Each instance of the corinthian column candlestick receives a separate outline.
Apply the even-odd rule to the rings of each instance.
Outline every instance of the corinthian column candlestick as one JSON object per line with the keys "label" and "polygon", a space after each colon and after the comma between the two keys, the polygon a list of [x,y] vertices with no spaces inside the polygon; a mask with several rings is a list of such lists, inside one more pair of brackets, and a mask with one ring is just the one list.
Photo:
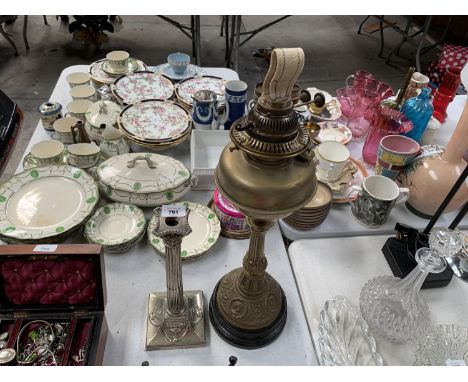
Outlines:
{"label": "corinthian column candlestick", "polygon": [[149,297],[146,346],[146,350],[152,350],[170,347],[188,347],[200,345],[205,343],[204,334],[204,324],[203,295],[202,291],[184,291],[182,277],[181,248],[182,239],[192,231],[188,223],[188,217],[190,210],[187,210],[184,217],[163,217],[161,206],[155,209],[156,225],[153,232],[163,240],[165,246],[166,264],[166,276],[167,292],[152,292]]}

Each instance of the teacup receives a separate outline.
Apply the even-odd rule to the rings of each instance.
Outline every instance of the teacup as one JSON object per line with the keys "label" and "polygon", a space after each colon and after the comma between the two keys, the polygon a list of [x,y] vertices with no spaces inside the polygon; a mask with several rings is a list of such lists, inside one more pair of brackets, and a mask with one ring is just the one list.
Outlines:
{"label": "teacup", "polygon": [[85,100],[94,101],[96,98],[96,91],[92,86],[88,85],[80,85],[78,86],[72,87],[69,92],[70,96],[75,100]]}
{"label": "teacup", "polygon": [[346,146],[338,142],[328,141],[320,144],[316,149],[317,158],[319,162],[317,168],[317,176],[321,181],[330,182],[338,180],[341,177],[350,157],[349,151]]}
{"label": "teacup", "polygon": [[225,83],[225,108],[226,120],[224,123],[224,129],[229,130],[232,124],[238,119],[244,116],[246,112],[246,108],[247,94],[248,85],[244,81],[236,80],[232,80]]}
{"label": "teacup", "polygon": [[186,54],[178,52],[179,53],[173,53],[169,55],[168,54],[167,60],[170,65],[172,68],[175,74],[180,74],[178,75],[184,74],[190,62],[190,56]]}
{"label": "teacup", "polygon": [[80,99],[71,102],[67,104],[67,108],[68,112],[64,115],[66,116],[70,116],[83,120],[87,119],[86,118],[86,113],[88,110],[93,104],[90,100]]}
{"label": "teacup", "polygon": [[407,200],[409,196],[409,188],[399,188],[397,184],[392,180],[381,175],[374,175],[365,178],[361,186],[355,185],[347,190],[347,195],[352,198],[351,205],[351,210],[352,214],[359,223],[370,228],[376,228],[385,224],[393,207],[397,204],[401,203]]}
{"label": "teacup", "polygon": [[52,135],[52,138],[60,141],[66,144],[69,144],[74,142],[73,138],[72,127],[77,124],[80,119],[73,117],[64,117],[54,122],[53,127],[55,131]]}
{"label": "teacup", "polygon": [[66,80],[71,88],[76,86],[85,85],[90,85],[90,76],[88,73],[82,72],[77,72],[67,75]]}
{"label": "teacup", "polygon": [[129,53],[125,51],[112,51],[106,55],[106,57],[110,66],[117,72],[126,72],[128,65],[129,57]]}
{"label": "teacup", "polygon": [[31,151],[32,156],[36,159],[38,166],[44,166],[63,163],[63,158],[64,146],[62,142],[54,140],[45,140],[47,141],[42,141],[32,146]]}
{"label": "teacup", "polygon": [[396,179],[399,174],[403,171],[405,167],[413,161],[420,151],[420,146],[414,139],[400,135],[390,135],[382,138],[379,145],[377,162],[375,168],[375,175],[382,175],[391,179]]}
{"label": "teacup", "polygon": [[68,149],[68,163],[73,166],[81,168],[88,168],[96,165],[99,160],[100,156],[100,147],[92,143],[77,143],[69,146]]}

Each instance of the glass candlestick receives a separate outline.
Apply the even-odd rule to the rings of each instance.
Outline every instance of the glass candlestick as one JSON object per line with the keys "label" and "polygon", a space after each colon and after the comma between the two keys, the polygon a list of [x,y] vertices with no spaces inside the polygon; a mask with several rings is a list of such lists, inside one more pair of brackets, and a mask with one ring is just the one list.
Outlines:
{"label": "glass candlestick", "polygon": [[403,280],[392,276],[379,276],[368,281],[361,290],[360,301],[360,307],[362,314],[372,331],[393,342],[403,342],[421,337],[431,323],[430,312],[427,304],[424,298],[420,293],[421,286],[429,273],[439,273],[445,270],[446,266],[445,256],[452,256],[460,251],[462,247],[461,239],[456,232],[449,230],[434,230],[431,234],[429,240],[430,248],[420,248],[415,255],[418,266],[413,269]]}

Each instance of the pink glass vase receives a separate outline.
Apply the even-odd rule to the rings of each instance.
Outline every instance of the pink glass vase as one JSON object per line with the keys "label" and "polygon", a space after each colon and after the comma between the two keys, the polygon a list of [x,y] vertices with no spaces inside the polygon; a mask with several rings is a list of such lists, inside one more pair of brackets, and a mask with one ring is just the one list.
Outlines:
{"label": "pink glass vase", "polygon": [[375,165],[377,161],[377,155],[379,144],[382,138],[389,135],[396,135],[410,131],[413,127],[411,122],[399,111],[384,105],[380,105],[374,110],[367,110],[365,117],[370,123],[370,129],[365,141],[362,152],[364,161],[372,165]]}

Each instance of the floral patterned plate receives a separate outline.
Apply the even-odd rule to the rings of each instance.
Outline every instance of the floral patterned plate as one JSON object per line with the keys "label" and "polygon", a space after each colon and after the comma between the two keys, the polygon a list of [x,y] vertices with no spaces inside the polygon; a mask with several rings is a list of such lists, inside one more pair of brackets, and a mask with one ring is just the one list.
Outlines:
{"label": "floral patterned plate", "polygon": [[[108,84],[112,84],[116,80],[115,76],[107,75],[102,69],[101,65],[106,60],[105,58],[94,62],[90,65],[89,72],[90,76],[93,81],[99,85]],[[143,71],[148,70],[146,66],[141,60],[132,59],[138,63],[137,71]]]}
{"label": "floral patterned plate", "polygon": [[[189,215],[189,224],[193,232],[182,239],[181,252],[182,261],[187,261],[195,259],[203,255],[214,245],[218,238],[221,230],[220,222],[215,213],[208,207],[204,205],[185,201],[180,203],[184,204],[191,211]],[[153,232],[156,217],[154,214],[148,224],[147,234],[149,245],[156,250],[157,253],[164,256],[165,254],[165,248],[162,240],[156,236]]]}
{"label": "floral patterned plate", "polygon": [[174,85],[170,79],[162,75],[147,71],[140,71],[117,78],[112,86],[112,91],[115,97],[124,104],[132,104],[138,101],[151,99],[168,100],[174,95]]}
{"label": "floral patterned plate", "polygon": [[176,87],[176,94],[179,100],[189,107],[191,107],[193,103],[192,95],[194,95],[197,91],[202,90],[209,90],[213,91],[222,98],[224,98],[225,88],[225,84],[226,80],[218,77],[212,76],[203,76],[199,77],[193,77],[180,82]]}
{"label": "floral patterned plate", "polygon": [[318,124],[320,127],[320,131],[318,135],[315,139],[319,144],[326,141],[333,141],[341,143],[345,145],[351,141],[352,137],[352,133],[348,127],[340,123],[332,121],[327,122],[319,122]]}
{"label": "floral patterned plate", "polygon": [[140,141],[156,142],[176,140],[184,135],[190,127],[190,118],[188,113],[183,108],[172,101],[150,100],[145,100],[128,106],[123,109],[118,120],[119,127],[127,134]]}
{"label": "floral patterned plate", "polygon": [[84,171],[75,167],[65,165],[40,167],[18,173],[0,186],[0,234],[4,237],[20,240],[38,240],[58,236],[74,229],[83,223],[92,213],[99,199],[99,190],[93,178]]}
{"label": "floral patterned plate", "polygon": [[183,74],[176,74],[168,62],[154,67],[149,68],[156,73],[162,74],[175,81],[179,81],[187,79],[191,77],[202,76],[204,72],[201,67],[191,64],[189,64],[186,70]]}
{"label": "floral patterned plate", "polygon": [[146,226],[146,222],[143,211],[139,208],[131,204],[115,203],[111,203],[100,207],[88,221],[85,226],[84,235],[88,242],[94,244],[100,244],[106,247],[111,247],[122,246],[139,238],[145,230]]}

